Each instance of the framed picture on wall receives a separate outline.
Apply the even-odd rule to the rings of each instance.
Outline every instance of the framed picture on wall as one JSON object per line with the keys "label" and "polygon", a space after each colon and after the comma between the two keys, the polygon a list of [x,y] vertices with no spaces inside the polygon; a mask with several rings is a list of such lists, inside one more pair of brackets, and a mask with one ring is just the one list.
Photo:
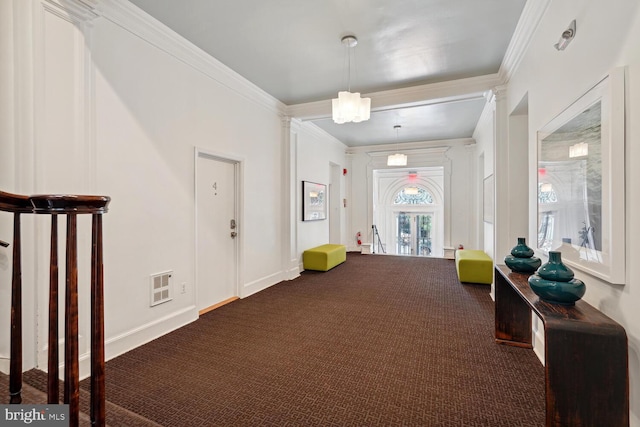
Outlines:
{"label": "framed picture on wall", "polygon": [[302,181],[302,193],[303,221],[308,221],[323,220],[327,218],[327,196],[326,185],[307,181]]}

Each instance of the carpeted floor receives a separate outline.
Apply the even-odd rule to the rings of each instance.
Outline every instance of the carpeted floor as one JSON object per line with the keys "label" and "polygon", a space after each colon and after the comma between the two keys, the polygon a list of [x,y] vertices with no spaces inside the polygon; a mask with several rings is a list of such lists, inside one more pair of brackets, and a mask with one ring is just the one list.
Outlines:
{"label": "carpeted floor", "polygon": [[531,350],[495,345],[493,308],[488,286],[459,284],[453,260],[349,254],[347,262],[326,273],[306,272],[296,280],[285,282],[206,314],[195,322],[106,363],[107,400],[165,426],[496,426],[544,426],[544,369]]}

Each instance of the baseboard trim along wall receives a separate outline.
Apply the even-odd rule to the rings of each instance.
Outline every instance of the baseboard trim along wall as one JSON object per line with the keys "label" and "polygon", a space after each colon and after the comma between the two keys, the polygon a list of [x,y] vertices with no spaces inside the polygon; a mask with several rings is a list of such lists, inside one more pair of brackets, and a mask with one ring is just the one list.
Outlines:
{"label": "baseboard trim along wall", "polygon": [[288,274],[282,271],[264,277],[251,282],[245,284],[242,290],[241,298],[245,298],[263,290],[280,282],[286,280],[291,280],[287,278]]}

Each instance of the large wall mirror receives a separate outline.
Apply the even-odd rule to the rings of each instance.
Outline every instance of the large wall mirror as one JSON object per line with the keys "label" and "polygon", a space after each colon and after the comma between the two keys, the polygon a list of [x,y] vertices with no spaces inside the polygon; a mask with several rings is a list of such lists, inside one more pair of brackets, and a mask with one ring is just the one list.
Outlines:
{"label": "large wall mirror", "polygon": [[550,251],[561,251],[565,263],[612,283],[625,284],[624,187],[624,69],[617,69],[560,114],[538,132],[538,250],[546,254]]}

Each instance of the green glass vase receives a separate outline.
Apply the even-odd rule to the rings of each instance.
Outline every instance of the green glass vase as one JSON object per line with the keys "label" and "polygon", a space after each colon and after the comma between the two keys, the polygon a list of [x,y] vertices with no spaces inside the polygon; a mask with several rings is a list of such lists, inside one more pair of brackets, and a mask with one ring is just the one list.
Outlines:
{"label": "green glass vase", "polygon": [[574,274],[572,270],[562,262],[561,253],[556,251],[549,251],[549,261],[540,267],[535,274],[531,275],[528,279],[529,286],[542,300],[551,303],[565,305],[574,305],[576,301],[582,298],[586,291],[586,285],[580,280],[574,278]]}
{"label": "green glass vase", "polygon": [[534,252],[531,248],[526,245],[526,240],[523,236],[518,238],[518,243],[511,251],[510,255],[507,255],[504,260],[506,265],[514,272],[529,273],[535,272],[541,265],[541,260],[538,258],[533,256]]}

